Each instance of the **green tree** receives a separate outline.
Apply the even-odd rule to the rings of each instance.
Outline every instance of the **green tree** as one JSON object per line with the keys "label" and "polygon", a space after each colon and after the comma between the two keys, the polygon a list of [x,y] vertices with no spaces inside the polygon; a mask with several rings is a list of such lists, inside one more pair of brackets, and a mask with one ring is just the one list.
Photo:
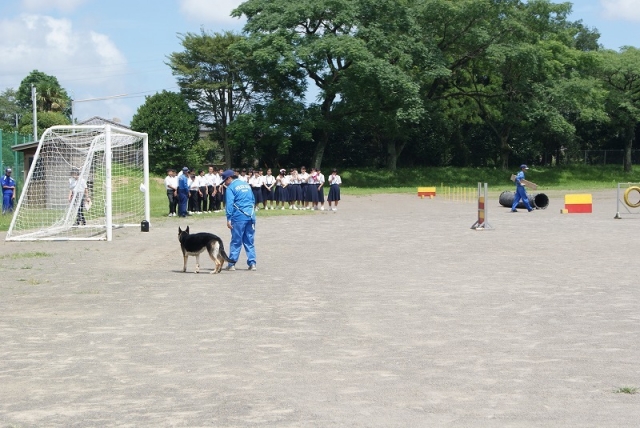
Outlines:
{"label": "green tree", "polygon": [[291,73],[301,73],[315,84],[319,91],[320,120],[316,123],[319,133],[313,155],[312,166],[319,167],[328,144],[331,130],[342,117],[337,107],[348,83],[348,75],[353,65],[362,62],[364,68],[375,56],[367,49],[366,43],[356,35],[364,27],[364,21],[360,20],[360,14],[363,10],[364,2],[349,0],[303,0],[299,1],[279,0],[247,0],[231,13],[236,17],[246,16],[247,22],[244,28],[252,45],[254,58],[258,61],[265,58],[276,62],[280,68]]}
{"label": "green tree", "polygon": [[180,168],[194,160],[192,156],[194,146],[199,138],[199,130],[196,112],[190,108],[183,95],[168,91],[164,91],[147,97],[144,104],[139,107],[131,122],[131,128],[136,131],[148,133],[149,139],[149,150],[150,166],[156,173],[161,173],[170,168]]}
{"label": "green tree", "polygon": [[18,104],[24,111],[32,111],[31,86],[32,84],[36,86],[36,102],[38,111],[47,111],[62,112],[65,116],[70,117],[71,100],[65,89],[60,86],[58,80],[55,76],[51,76],[37,70],[35,70],[22,80],[17,92],[16,96]]}
{"label": "green tree", "polygon": [[632,47],[625,47],[619,52],[604,50],[598,53],[601,59],[599,71],[599,75],[605,87],[608,91],[608,96],[606,102],[606,109],[610,116],[613,125],[624,142],[624,172],[631,172],[632,168],[631,154],[636,135],[636,130],[640,121],[640,49]]}
{"label": "green tree", "polygon": [[198,113],[200,123],[212,129],[215,139],[223,145],[225,162],[228,168],[232,163],[232,154],[228,133],[228,127],[239,114],[249,112],[253,98],[253,88],[248,81],[246,73],[248,59],[230,47],[244,38],[230,32],[209,34],[203,30],[200,34],[188,33],[180,38],[185,51],[172,53],[169,57],[169,65],[177,79],[182,92]]}
{"label": "green tree", "polygon": [[[69,118],[60,112],[45,111],[37,113],[37,120],[38,138],[41,137],[46,129],[52,126],[59,125],[67,125],[71,124]],[[20,134],[28,135],[33,134],[33,114],[30,112],[25,114],[20,118],[19,127]]]}
{"label": "green tree", "polygon": [[16,90],[8,88],[0,94],[0,126],[5,130],[15,130],[16,124],[16,116],[20,114],[22,110],[19,107],[16,96]]}

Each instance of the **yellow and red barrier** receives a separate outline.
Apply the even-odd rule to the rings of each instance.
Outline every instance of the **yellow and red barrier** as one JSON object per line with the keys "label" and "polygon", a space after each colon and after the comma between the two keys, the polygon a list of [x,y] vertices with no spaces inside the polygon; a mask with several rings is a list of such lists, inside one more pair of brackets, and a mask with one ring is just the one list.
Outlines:
{"label": "yellow and red barrier", "polygon": [[565,213],[592,213],[592,194],[569,194],[565,196],[565,208],[560,212]]}
{"label": "yellow and red barrier", "polygon": [[417,195],[421,198],[428,197],[431,199],[436,196],[436,187],[418,187],[417,191]]}

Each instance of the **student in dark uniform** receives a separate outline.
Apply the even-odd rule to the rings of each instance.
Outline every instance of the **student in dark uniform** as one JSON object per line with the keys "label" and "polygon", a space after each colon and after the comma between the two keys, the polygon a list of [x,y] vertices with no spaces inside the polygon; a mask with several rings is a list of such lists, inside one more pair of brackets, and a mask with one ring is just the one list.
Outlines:
{"label": "student in dark uniform", "polygon": [[324,191],[325,177],[322,173],[320,168],[317,169],[318,175],[318,179],[319,183],[318,190],[318,204],[320,208],[320,210],[324,211],[325,207],[324,206],[325,202]]}
{"label": "student in dark uniform", "polygon": [[275,198],[276,200],[276,208],[280,207],[281,210],[284,210],[289,202],[288,190],[287,188],[288,184],[288,180],[286,176],[286,169],[281,169],[278,176],[276,178]]}
{"label": "student in dark uniform", "polygon": [[[340,193],[341,177],[337,174],[337,170],[333,169],[331,174],[328,179],[330,186],[330,188],[327,200],[328,201],[329,209],[333,211],[337,211],[338,202],[340,201]],[[332,202],[334,203],[334,207],[332,209]]]}
{"label": "student in dark uniform", "polygon": [[262,194],[263,198],[263,208],[267,209],[275,209],[274,205],[274,190],[276,182],[276,178],[272,174],[272,170],[268,167],[266,174],[263,178]]}
{"label": "student in dark uniform", "polygon": [[255,205],[255,209],[258,210],[259,206],[262,202],[262,180],[260,176],[258,170],[254,170],[252,176],[248,180],[248,182],[251,187],[252,192],[254,197]]}
{"label": "student in dark uniform", "polygon": [[305,209],[309,210],[313,210],[317,209],[318,199],[318,187],[319,183],[318,176],[316,169],[312,167],[311,173],[308,177],[307,191],[306,204]]}

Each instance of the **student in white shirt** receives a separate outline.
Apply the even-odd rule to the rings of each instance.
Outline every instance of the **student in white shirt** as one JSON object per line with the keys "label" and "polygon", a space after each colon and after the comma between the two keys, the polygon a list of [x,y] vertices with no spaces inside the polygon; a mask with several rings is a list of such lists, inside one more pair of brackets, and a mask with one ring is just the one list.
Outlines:
{"label": "student in white shirt", "polygon": [[178,201],[177,195],[178,179],[174,169],[168,169],[167,172],[167,176],[164,181],[167,195],[169,203],[169,217],[176,216],[176,209]]}
{"label": "student in white shirt", "polygon": [[279,205],[281,210],[285,210],[285,205],[288,205],[289,201],[289,192],[288,188],[289,180],[285,169],[281,169],[277,178],[276,179],[276,188],[275,192],[276,204],[276,209]]}
{"label": "student in white shirt", "polygon": [[266,174],[263,178],[263,185],[262,189],[263,197],[263,207],[268,210],[268,209],[275,210],[274,203],[274,189],[276,182],[276,178],[272,175],[272,171],[269,167]]}
{"label": "student in white shirt", "polygon": [[205,174],[204,170],[199,170],[196,179],[198,187],[198,199],[197,212],[202,213],[207,211],[207,187]]}
{"label": "student in white shirt", "polygon": [[188,183],[189,187],[189,212],[192,214],[198,211],[198,201],[199,185],[197,177],[194,172],[189,172],[190,175]]}
{"label": "student in white shirt", "polygon": [[320,168],[317,169],[319,185],[318,188],[318,205],[320,209],[320,210],[324,211],[325,207],[324,206],[325,202],[324,191],[325,177],[322,173]]}
{"label": "student in white shirt", "polygon": [[251,187],[252,192],[254,197],[254,206],[255,210],[259,210],[259,204],[262,203],[262,190],[261,192],[262,184],[262,180],[260,176],[258,170],[254,170],[252,176],[248,179],[248,183]]}
{"label": "student in white shirt", "polygon": [[306,170],[306,166],[301,166],[301,170],[298,175],[300,183],[301,194],[300,203],[301,201],[300,208],[302,209],[306,208],[306,203],[308,203],[308,182],[310,175]]}
{"label": "student in white shirt", "polygon": [[207,212],[213,212],[215,204],[216,180],[216,175],[212,166],[208,166],[208,172],[205,176],[206,186],[206,195],[204,196],[207,202],[208,208]]}
{"label": "student in white shirt", "polygon": [[318,188],[319,184],[318,175],[316,169],[312,168],[312,172],[308,175],[307,188],[306,204],[305,209],[309,210],[313,209],[317,209],[318,199]]}
{"label": "student in white shirt", "polygon": [[[333,211],[337,211],[338,202],[340,201],[340,193],[341,177],[337,174],[337,170],[333,169],[331,174],[328,179],[330,186],[330,188],[327,200],[329,205],[329,209]],[[334,207],[331,206],[332,202],[334,202]]]}

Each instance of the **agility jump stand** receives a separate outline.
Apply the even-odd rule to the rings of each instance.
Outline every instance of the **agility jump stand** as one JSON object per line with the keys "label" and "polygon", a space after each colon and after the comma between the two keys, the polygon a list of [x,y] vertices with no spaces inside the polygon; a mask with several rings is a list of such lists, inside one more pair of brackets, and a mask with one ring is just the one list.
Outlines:
{"label": "agility jump stand", "polygon": [[488,202],[488,183],[484,183],[478,182],[478,191],[477,195],[478,205],[478,215],[477,220],[471,227],[471,229],[479,230],[494,229],[488,222],[488,212],[487,208]]}
{"label": "agility jump stand", "polygon": [[592,194],[566,194],[565,197],[565,207],[561,210],[561,214],[574,213],[592,213]]}
{"label": "agility jump stand", "polygon": [[615,219],[621,219],[621,206],[625,209],[626,213],[624,214],[635,215],[640,214],[640,183],[617,183],[617,207]]}
{"label": "agility jump stand", "polygon": [[436,196],[436,187],[418,187],[417,191],[417,195],[422,199],[426,197],[430,198],[431,199]]}

